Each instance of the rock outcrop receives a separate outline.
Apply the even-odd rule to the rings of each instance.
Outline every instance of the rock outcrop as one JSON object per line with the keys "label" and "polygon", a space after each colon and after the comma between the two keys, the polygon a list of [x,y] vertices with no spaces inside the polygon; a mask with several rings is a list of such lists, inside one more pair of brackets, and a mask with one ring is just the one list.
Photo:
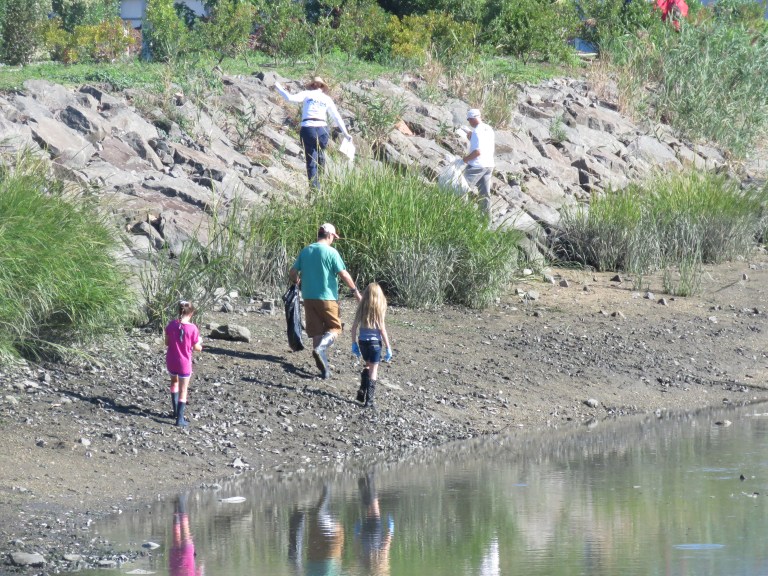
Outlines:
{"label": "rock outcrop", "polygon": [[[296,107],[285,104],[273,87],[276,80],[292,84],[270,72],[246,77],[223,76],[224,91],[196,105],[182,94],[153,99],[137,90],[111,91],[106,87],[92,85],[71,89],[38,80],[25,82],[24,91],[0,96],[0,144],[4,149],[33,148],[50,157],[56,176],[96,189],[129,231],[130,252],[138,259],[166,244],[175,252],[193,234],[205,238],[213,211],[227,208],[237,197],[247,205],[261,205],[275,198],[298,198],[308,192],[302,153],[295,135]],[[587,201],[593,193],[622,187],[656,173],[674,171],[689,166],[699,169],[720,169],[726,162],[715,148],[691,145],[676,137],[666,125],[639,126],[620,114],[613,103],[603,101],[584,80],[558,79],[535,86],[520,86],[516,109],[512,109],[505,127],[497,129],[497,156],[493,184],[494,225],[521,228],[535,241],[558,223],[562,208]],[[338,89],[337,101],[354,135],[356,119],[345,102],[376,97],[405,104],[402,118],[377,147],[377,160],[418,170],[433,181],[453,155],[463,154],[467,143],[454,130],[464,123],[468,103],[447,99],[438,106],[419,97],[422,80],[406,77],[398,84],[385,80],[352,82]]]}

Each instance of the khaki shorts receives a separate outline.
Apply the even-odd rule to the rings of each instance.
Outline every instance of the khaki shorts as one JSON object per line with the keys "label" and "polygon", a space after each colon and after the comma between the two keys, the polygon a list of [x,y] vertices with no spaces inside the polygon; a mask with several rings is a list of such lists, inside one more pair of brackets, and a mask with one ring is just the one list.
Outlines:
{"label": "khaki shorts", "polygon": [[342,334],[342,325],[340,319],[338,301],[333,300],[329,301],[325,300],[305,299],[304,303],[306,326],[306,332],[309,337],[321,336],[327,332],[331,332],[337,335]]}

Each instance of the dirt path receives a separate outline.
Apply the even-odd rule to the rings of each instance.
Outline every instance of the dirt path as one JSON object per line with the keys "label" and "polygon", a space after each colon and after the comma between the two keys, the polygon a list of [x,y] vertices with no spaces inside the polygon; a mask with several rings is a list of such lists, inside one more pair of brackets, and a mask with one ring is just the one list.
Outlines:
{"label": "dirt path", "polygon": [[[332,463],[350,465],[377,459],[391,459],[449,441],[520,428],[532,431],[586,423],[629,413],[692,409],[768,399],[768,258],[762,253],[753,260],[708,267],[701,296],[679,299],[632,289],[631,281],[612,282],[613,275],[567,270],[553,270],[553,283],[531,280],[517,283],[497,304],[484,312],[450,308],[433,313],[390,308],[388,324],[396,355],[382,370],[376,411],[364,410],[354,400],[359,369],[349,351],[351,342],[346,337],[332,349],[333,379],[319,380],[309,352],[288,353],[281,308],[273,315],[258,313],[259,303],[237,306],[234,313],[208,315],[207,321],[244,325],[252,331],[251,344],[206,340],[193,377],[189,408],[192,424],[187,432],[170,425],[163,348],[157,335],[137,330],[122,344],[89,351],[100,363],[77,366],[50,365],[0,369],[0,574],[20,570],[11,565],[10,552],[40,552],[47,560],[46,571],[67,566],[64,554],[84,554],[92,561],[110,554],[109,547],[93,539],[92,526],[105,513],[139,507],[154,497],[217,480],[243,469],[262,476],[288,475]],[[343,302],[342,317],[351,322],[353,301]],[[652,279],[651,290],[660,290],[659,279]]]}

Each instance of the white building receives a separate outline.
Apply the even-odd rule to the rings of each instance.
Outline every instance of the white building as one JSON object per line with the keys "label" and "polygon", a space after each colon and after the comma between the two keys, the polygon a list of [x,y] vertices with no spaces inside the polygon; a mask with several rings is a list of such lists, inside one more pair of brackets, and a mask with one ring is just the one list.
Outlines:
{"label": "white building", "polygon": [[[129,21],[135,27],[139,27],[142,23],[144,16],[146,7],[148,0],[120,0],[120,14],[122,19]],[[184,4],[199,15],[203,15],[205,11],[203,3],[203,0],[176,0],[176,4]]]}

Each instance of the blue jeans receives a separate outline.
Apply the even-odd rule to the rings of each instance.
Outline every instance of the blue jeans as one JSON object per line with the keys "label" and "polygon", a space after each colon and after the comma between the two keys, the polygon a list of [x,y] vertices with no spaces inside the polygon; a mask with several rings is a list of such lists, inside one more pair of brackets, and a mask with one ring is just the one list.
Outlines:
{"label": "blue jeans", "polygon": [[319,170],[323,168],[325,164],[325,156],[324,151],[327,146],[329,138],[328,128],[325,126],[312,127],[304,126],[300,128],[300,139],[304,149],[307,174],[311,187],[316,189],[319,188]]}
{"label": "blue jeans", "polygon": [[380,363],[381,359],[381,342],[378,340],[359,340],[358,344],[363,360],[369,363],[376,364]]}

